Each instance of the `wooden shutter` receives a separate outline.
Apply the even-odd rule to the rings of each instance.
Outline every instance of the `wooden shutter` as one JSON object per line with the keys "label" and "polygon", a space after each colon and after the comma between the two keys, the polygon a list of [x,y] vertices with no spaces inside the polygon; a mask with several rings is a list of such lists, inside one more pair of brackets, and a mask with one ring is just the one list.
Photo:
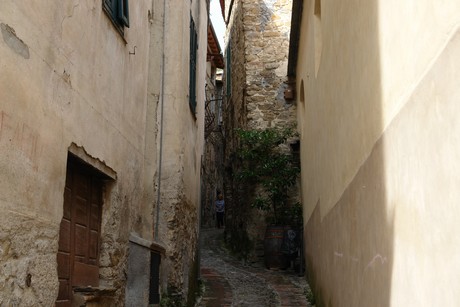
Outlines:
{"label": "wooden shutter", "polygon": [[194,115],[196,112],[196,72],[197,50],[197,36],[195,24],[191,15],[190,17],[190,73],[189,96],[189,105],[192,112]]}

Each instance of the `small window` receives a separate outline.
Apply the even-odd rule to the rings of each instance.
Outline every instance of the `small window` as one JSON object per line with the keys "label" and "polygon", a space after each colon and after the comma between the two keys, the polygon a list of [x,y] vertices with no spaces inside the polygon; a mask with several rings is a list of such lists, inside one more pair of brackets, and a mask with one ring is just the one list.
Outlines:
{"label": "small window", "polygon": [[197,114],[196,113],[196,77],[197,55],[197,51],[198,47],[197,36],[195,24],[191,15],[190,17],[190,67],[189,72],[190,70],[189,97],[189,103],[190,109],[193,115]]}
{"label": "small window", "polygon": [[104,10],[110,18],[112,22],[117,28],[122,34],[124,27],[129,27],[129,7],[128,0],[103,0],[103,6]]}

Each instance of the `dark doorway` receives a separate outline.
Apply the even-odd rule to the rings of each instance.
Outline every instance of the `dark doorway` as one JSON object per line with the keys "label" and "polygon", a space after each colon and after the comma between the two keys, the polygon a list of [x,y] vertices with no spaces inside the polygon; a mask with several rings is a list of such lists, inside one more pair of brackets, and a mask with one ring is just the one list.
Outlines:
{"label": "dark doorway", "polygon": [[100,230],[102,210],[103,180],[105,176],[101,173],[69,153],[68,158],[66,180],[64,195],[64,208],[63,217],[60,225],[59,246],[57,257],[59,285],[59,293],[55,306],[71,306],[73,297],[72,286],[90,286],[97,287],[99,283],[99,266]]}

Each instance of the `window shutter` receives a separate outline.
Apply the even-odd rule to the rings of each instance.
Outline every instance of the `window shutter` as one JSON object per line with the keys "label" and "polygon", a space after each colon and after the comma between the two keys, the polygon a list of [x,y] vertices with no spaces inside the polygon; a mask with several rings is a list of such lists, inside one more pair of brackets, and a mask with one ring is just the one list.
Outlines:
{"label": "window shutter", "polygon": [[117,11],[118,1],[120,0],[104,0],[104,6],[111,16],[115,17],[116,15],[117,17]]}
{"label": "window shutter", "polygon": [[189,105],[192,112],[194,115],[196,112],[196,72],[197,50],[197,35],[194,22],[192,16],[190,16],[190,72]]}
{"label": "window shutter", "polygon": [[[129,28],[129,1],[127,0],[117,0],[119,1],[118,10],[118,17],[122,24],[127,27]],[[116,0],[111,0],[114,1]]]}

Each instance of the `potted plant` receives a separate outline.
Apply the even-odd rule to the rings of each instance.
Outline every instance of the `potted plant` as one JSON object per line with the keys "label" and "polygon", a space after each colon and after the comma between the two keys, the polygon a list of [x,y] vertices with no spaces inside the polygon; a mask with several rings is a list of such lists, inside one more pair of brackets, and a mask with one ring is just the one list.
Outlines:
{"label": "potted plant", "polygon": [[286,262],[281,249],[287,229],[302,224],[302,215],[300,203],[293,201],[290,192],[296,184],[300,169],[291,152],[288,141],[296,136],[293,128],[282,129],[271,128],[260,130],[253,129],[245,130],[241,129],[237,130],[240,142],[238,156],[241,160],[241,168],[236,174],[236,180],[252,188],[253,194],[250,203],[252,207],[266,212],[267,218],[267,228],[264,241],[265,251],[264,256],[266,266],[284,268]]}

